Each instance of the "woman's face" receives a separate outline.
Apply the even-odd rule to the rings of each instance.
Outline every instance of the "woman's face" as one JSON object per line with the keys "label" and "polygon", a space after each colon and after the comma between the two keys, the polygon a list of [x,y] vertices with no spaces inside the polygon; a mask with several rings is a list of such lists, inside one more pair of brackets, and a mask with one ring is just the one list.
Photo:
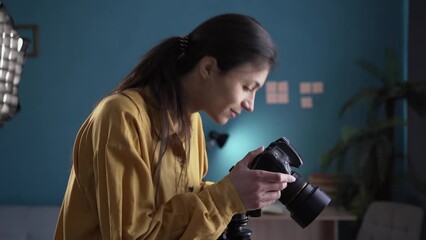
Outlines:
{"label": "woman's face", "polygon": [[246,64],[224,73],[220,73],[220,71],[212,71],[212,75],[211,88],[207,92],[211,93],[207,95],[209,99],[207,100],[203,110],[218,124],[225,124],[228,120],[236,117],[244,110],[251,112],[254,110],[255,95],[258,89],[264,85],[269,72],[269,68],[265,66],[261,67],[250,64]]}

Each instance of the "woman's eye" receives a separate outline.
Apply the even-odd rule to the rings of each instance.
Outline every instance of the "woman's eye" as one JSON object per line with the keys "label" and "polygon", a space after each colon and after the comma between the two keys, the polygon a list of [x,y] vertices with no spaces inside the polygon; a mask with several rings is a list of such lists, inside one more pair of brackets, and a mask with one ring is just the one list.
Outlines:
{"label": "woman's eye", "polygon": [[244,86],[243,89],[246,91],[252,92],[254,90],[249,87],[245,86]]}

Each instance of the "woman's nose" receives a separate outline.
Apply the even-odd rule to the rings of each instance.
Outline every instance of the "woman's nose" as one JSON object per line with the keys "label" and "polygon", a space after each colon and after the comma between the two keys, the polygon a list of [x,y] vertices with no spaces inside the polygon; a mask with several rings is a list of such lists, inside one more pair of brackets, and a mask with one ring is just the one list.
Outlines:
{"label": "woman's nose", "polygon": [[242,103],[242,106],[246,111],[253,112],[254,108],[254,106],[255,94],[252,94],[246,98]]}

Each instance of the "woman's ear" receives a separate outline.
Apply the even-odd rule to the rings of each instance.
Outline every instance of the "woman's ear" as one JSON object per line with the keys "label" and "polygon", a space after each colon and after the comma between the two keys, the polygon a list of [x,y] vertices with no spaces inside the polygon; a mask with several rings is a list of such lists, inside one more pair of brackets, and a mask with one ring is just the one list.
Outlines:
{"label": "woman's ear", "polygon": [[199,68],[199,72],[203,79],[207,79],[212,77],[217,68],[217,62],[215,58],[210,56],[204,56],[200,61]]}

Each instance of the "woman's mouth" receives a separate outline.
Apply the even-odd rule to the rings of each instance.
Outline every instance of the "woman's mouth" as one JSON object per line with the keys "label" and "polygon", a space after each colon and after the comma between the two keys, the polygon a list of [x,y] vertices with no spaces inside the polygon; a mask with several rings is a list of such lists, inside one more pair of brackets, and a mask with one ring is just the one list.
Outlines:
{"label": "woman's mouth", "polygon": [[235,118],[240,114],[236,112],[237,111],[231,110],[231,118]]}

